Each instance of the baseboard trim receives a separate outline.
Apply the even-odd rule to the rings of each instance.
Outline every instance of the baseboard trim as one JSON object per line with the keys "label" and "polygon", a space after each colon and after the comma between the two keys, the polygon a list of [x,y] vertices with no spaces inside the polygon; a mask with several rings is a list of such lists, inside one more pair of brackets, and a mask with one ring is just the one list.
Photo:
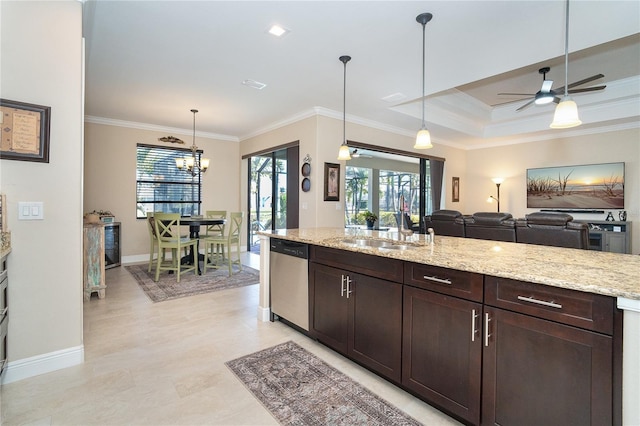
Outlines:
{"label": "baseboard trim", "polygon": [[257,310],[258,318],[260,321],[265,322],[269,322],[271,313],[269,307],[263,308],[265,307],[258,306]]}
{"label": "baseboard trim", "polygon": [[84,345],[73,347],[36,356],[15,361],[9,362],[5,371],[2,376],[2,384],[6,384],[62,369],[77,365],[84,364]]}

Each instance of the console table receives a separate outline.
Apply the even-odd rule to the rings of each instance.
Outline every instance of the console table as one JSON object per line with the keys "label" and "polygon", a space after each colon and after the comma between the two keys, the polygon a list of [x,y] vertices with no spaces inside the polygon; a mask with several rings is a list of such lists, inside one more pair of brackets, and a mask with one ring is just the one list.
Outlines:
{"label": "console table", "polygon": [[589,249],[591,250],[631,254],[631,222],[627,221],[580,221],[588,224],[589,228]]}

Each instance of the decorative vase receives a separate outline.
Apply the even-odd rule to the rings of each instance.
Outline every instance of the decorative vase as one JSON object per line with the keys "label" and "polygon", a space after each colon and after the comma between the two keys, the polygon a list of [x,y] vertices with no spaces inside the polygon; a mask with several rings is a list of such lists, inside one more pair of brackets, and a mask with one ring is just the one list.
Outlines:
{"label": "decorative vase", "polygon": [[374,227],[375,220],[366,220],[367,229],[373,229]]}

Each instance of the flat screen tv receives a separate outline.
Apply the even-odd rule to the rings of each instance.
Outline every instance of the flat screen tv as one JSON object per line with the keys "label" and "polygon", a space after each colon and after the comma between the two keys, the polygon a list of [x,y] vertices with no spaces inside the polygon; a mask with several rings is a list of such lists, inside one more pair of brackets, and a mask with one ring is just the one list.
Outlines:
{"label": "flat screen tv", "polygon": [[527,207],[551,210],[564,210],[624,209],[624,162],[612,163],[541,168],[527,169]]}

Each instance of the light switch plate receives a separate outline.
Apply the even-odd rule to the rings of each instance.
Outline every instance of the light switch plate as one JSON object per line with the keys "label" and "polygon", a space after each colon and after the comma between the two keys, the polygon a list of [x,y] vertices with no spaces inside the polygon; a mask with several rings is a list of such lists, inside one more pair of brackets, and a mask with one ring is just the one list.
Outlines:
{"label": "light switch plate", "polygon": [[18,202],[18,220],[43,220],[44,218],[43,202]]}

